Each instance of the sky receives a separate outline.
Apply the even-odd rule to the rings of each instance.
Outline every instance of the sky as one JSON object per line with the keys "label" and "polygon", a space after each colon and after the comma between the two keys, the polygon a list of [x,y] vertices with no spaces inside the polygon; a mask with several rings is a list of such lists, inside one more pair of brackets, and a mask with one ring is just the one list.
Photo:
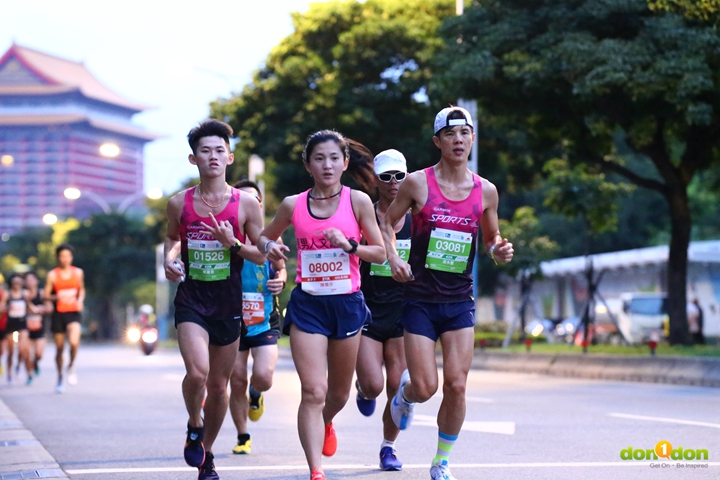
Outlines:
{"label": "sky", "polygon": [[81,61],[106,86],[130,100],[154,107],[133,117],[134,123],[164,137],[145,145],[145,189],[160,188],[167,194],[177,189],[186,179],[197,176],[197,169],[186,161],[189,151],[185,136],[191,128],[209,115],[209,103],[219,97],[226,98],[250,82],[254,71],[262,67],[272,48],[293,31],[291,12],[306,12],[310,4],[318,0],[208,0],[189,2],[162,0],[126,0],[122,2],[106,2],[94,0],[0,0],[0,56],[14,43],[73,61]]}

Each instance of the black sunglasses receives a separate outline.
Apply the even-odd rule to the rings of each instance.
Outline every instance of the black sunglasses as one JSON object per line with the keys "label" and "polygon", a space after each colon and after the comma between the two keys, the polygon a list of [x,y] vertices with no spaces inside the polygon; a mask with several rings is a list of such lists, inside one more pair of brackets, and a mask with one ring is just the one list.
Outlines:
{"label": "black sunglasses", "polygon": [[397,172],[393,174],[389,173],[382,173],[377,175],[380,181],[387,183],[392,182],[390,181],[394,178],[397,182],[402,182],[406,176],[406,172]]}

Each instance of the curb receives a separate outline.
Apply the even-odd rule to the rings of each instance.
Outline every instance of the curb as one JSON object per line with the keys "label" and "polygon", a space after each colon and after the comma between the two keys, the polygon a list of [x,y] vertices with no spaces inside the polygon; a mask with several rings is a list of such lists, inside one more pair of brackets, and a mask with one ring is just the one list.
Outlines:
{"label": "curb", "polygon": [[472,368],[477,369],[542,374],[558,376],[597,379],[672,384],[720,388],[720,359],[699,357],[645,357],[592,354],[552,354],[534,353],[476,352],[473,359]]}
{"label": "curb", "polygon": [[0,398],[0,480],[39,478],[68,478],[55,460],[7,406]]}

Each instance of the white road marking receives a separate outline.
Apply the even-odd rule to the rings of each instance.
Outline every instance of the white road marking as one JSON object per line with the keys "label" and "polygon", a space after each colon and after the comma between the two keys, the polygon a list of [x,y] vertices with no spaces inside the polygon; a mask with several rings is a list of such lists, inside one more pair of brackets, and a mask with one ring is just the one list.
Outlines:
{"label": "white road marking", "polygon": [[[659,462],[627,461],[616,461],[612,462],[594,462],[514,463],[476,464],[464,464],[454,463],[450,466],[453,470],[466,468],[475,469],[481,468],[485,469],[498,468],[576,468],[599,467],[645,467]],[[75,475],[100,474],[129,473],[192,472],[197,472],[197,468],[187,467],[154,467],[152,468],[114,468],[92,469],[80,469],[66,470],[66,474]],[[309,469],[306,465],[267,466],[256,465],[254,466],[216,466],[216,471],[301,471]],[[348,464],[344,465],[323,465],[323,470],[377,470],[377,465],[361,464]],[[405,464],[402,469],[428,469],[428,464]],[[720,466],[720,462],[689,462],[685,463],[699,463],[713,467]]]}
{"label": "white road marking", "polygon": [[493,403],[496,401],[495,400],[487,398],[477,397],[472,397],[466,396],[466,400],[467,402],[488,403]]}
{"label": "white road marking", "polygon": [[720,424],[711,423],[669,418],[661,417],[656,417],[635,415],[618,413],[609,413],[606,415],[613,417],[649,421],[680,424],[698,426],[713,428],[720,428]]}
{"label": "white road marking", "polygon": [[[469,431],[485,433],[490,433],[512,435],[515,433],[515,422],[493,422],[471,421],[464,421],[462,429],[464,431]],[[437,421],[436,417],[425,415],[419,415],[415,414],[412,426],[425,426],[437,428]]]}

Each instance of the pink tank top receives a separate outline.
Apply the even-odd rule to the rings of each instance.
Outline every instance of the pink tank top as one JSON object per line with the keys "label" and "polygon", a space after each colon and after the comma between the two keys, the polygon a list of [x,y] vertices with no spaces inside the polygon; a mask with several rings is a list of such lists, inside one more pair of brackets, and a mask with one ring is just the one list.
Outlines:
{"label": "pink tank top", "polygon": [[359,258],[331,245],[320,232],[331,227],[339,229],[347,239],[353,239],[359,243],[361,239],[361,231],[354,214],[351,199],[351,188],[343,186],[337,211],[330,217],[323,219],[313,216],[309,210],[309,190],[299,194],[293,212],[292,221],[295,231],[298,253],[298,263],[296,283],[301,284],[302,290],[314,295],[333,295],[354,293],[360,289],[360,279]]}

